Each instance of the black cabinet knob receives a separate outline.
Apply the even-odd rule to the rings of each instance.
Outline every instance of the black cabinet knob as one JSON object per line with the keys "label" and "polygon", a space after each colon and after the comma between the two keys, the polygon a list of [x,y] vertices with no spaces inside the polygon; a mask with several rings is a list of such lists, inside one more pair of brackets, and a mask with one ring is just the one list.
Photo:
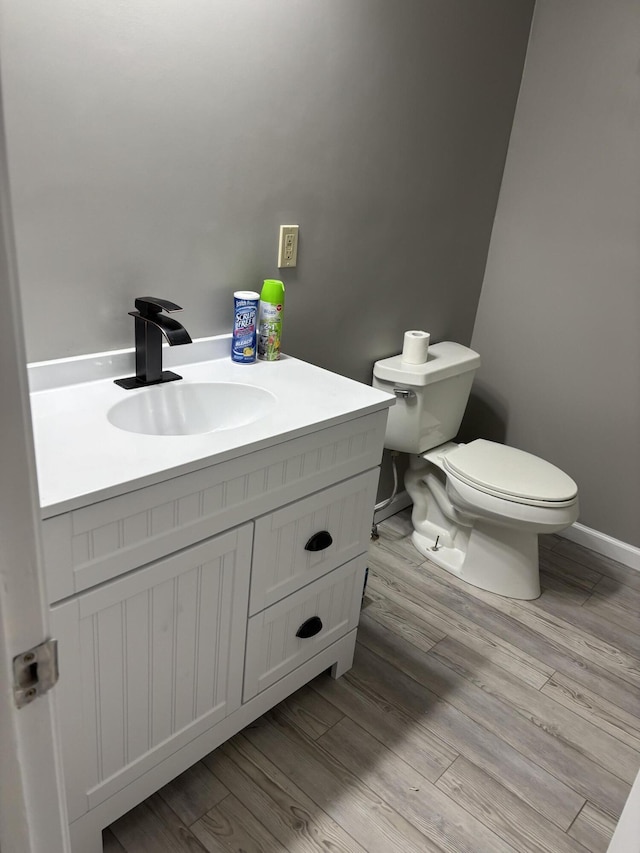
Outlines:
{"label": "black cabinet knob", "polygon": [[323,624],[321,620],[318,616],[314,616],[305,621],[299,628],[296,633],[296,636],[300,638],[309,638],[316,635],[322,630]]}
{"label": "black cabinet knob", "polygon": [[324,531],[320,531],[311,536],[304,547],[305,550],[314,552],[326,549],[332,544],[333,540],[329,532],[325,530]]}

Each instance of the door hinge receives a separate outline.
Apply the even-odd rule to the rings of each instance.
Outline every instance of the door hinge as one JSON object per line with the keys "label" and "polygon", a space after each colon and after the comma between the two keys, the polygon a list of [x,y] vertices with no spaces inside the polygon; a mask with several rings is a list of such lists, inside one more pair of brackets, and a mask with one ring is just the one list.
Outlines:
{"label": "door hinge", "polygon": [[13,659],[14,691],[14,699],[17,707],[21,708],[49,690],[55,685],[59,678],[57,639],[48,639],[42,643],[18,655]]}

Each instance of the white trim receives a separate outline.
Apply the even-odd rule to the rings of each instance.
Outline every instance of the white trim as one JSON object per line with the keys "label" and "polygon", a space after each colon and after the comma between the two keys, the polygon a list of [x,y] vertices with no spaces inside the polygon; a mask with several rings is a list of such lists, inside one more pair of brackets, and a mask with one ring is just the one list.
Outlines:
{"label": "white trim", "polygon": [[569,540],[586,547],[602,555],[617,561],[630,568],[640,571],[640,548],[634,546],[576,522],[570,527],[562,531],[558,535]]}
{"label": "white trim", "polygon": [[407,507],[411,506],[412,502],[407,492],[404,490],[397,494],[391,503],[386,507],[375,512],[374,517],[374,523],[378,524],[387,518],[396,514]]}
{"label": "white trim", "polygon": [[2,98],[0,93],[0,293],[3,305],[0,314],[0,384],[3,404],[0,413],[0,471],[0,634],[0,843],[5,853],[64,853],[70,849],[62,781],[63,777],[55,707],[55,689],[20,709],[16,707],[13,696],[13,658],[49,637],[39,515],[37,482],[25,363],[25,352],[6,153]]}
{"label": "white trim", "polygon": [[640,853],[640,773],[639,771],[610,842],[607,853]]}

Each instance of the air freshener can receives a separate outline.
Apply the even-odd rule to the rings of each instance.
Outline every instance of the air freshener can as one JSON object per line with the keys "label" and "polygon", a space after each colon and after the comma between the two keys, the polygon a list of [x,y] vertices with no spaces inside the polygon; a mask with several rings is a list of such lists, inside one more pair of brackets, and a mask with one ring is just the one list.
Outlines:
{"label": "air freshener can", "polygon": [[264,281],[260,297],[258,333],[258,357],[262,360],[272,361],[280,359],[281,345],[282,321],[284,309],[284,285],[281,281],[268,279]]}
{"label": "air freshener can", "polygon": [[260,295],[253,291],[235,291],[234,296],[234,320],[231,350],[231,360],[238,363],[253,363],[256,359],[256,343],[258,310]]}

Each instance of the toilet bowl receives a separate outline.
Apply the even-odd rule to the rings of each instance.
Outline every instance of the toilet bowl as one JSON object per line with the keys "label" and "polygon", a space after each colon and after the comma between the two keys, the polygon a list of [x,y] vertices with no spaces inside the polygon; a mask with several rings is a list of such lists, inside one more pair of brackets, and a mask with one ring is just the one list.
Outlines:
{"label": "toilet bowl", "polygon": [[[506,596],[519,599],[534,599],[540,595],[538,556],[538,534],[560,531],[578,519],[577,486],[564,472],[543,460],[519,450],[483,440],[478,440],[466,445],[448,444],[411,459],[404,485],[414,504],[412,543],[423,556],[472,585]],[[493,467],[488,462],[502,462]]]}
{"label": "toilet bowl", "polygon": [[410,453],[410,465],[405,477],[405,487],[412,500],[413,543],[418,552],[437,565],[473,585],[504,596],[520,599],[533,599],[539,597],[538,534],[558,532],[576,521],[578,514],[578,491],[575,482],[557,467],[527,452],[482,439],[458,445],[449,440],[457,434],[480,358],[477,353],[451,341],[431,346],[425,365],[405,365],[399,355],[375,363],[373,385],[396,394],[398,403],[390,410],[385,447]]}

